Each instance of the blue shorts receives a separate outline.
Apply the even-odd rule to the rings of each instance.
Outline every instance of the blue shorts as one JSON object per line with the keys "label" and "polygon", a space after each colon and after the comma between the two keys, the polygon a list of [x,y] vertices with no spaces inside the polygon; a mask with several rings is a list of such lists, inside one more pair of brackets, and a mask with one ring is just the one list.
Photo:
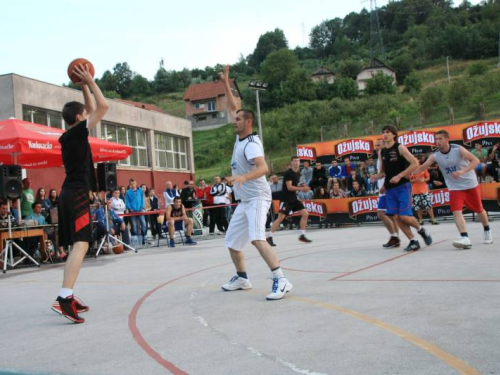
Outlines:
{"label": "blue shorts", "polygon": [[483,162],[482,164],[481,162],[477,165],[476,170],[478,173],[482,172],[483,168]]}
{"label": "blue shorts", "polygon": [[380,195],[378,199],[378,210],[381,211],[386,211],[387,207],[387,203],[385,195]]}
{"label": "blue shorts", "polygon": [[411,191],[412,191],[410,183],[406,183],[396,187],[388,189],[386,191],[387,208],[386,215],[413,216],[412,205],[412,196]]}

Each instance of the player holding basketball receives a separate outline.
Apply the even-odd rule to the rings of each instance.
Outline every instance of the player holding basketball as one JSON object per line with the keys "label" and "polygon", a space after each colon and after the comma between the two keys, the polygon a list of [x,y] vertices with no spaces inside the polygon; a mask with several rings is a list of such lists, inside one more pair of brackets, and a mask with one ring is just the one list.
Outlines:
{"label": "player holding basketball", "polygon": [[297,199],[297,191],[309,191],[310,187],[306,185],[298,187],[301,175],[299,170],[300,168],[300,159],[296,156],[291,158],[290,169],[287,170],[284,175],[282,189],[282,200],[280,203],[280,210],[277,218],[273,223],[270,231],[267,236],[267,241],[271,246],[275,246],[273,239],[273,235],[285,218],[292,213],[299,213],[301,217],[299,228],[301,233],[299,237],[299,241],[307,243],[313,242],[305,236],[305,231],[309,215],[303,204]]}
{"label": "player holding basketball", "polygon": [[265,226],[267,215],[271,202],[271,190],[265,178],[268,168],[264,155],[263,145],[259,137],[253,134],[253,127],[255,119],[253,112],[249,110],[240,109],[231,90],[229,76],[229,67],[225,66],[224,72],[220,73],[220,80],[223,82],[228,99],[231,116],[234,120],[234,126],[236,137],[231,164],[232,176],[228,179],[234,184],[234,192],[236,200],[241,200],[233,215],[226,233],[225,244],[228,248],[237,273],[228,283],[222,285],[222,289],[226,291],[244,290],[252,287],[246,272],[244,253],[242,251],[249,240],[258,250],[272,272],[273,283],[271,293],[267,295],[266,300],[279,300],[294,287],[284,276],[275,252],[267,242],[265,234]]}
{"label": "player holding basketball", "polygon": [[461,236],[460,239],[453,241],[453,246],[460,249],[467,249],[471,248],[472,244],[468,236],[466,223],[462,211],[464,206],[473,212],[477,213],[478,217],[484,228],[484,243],[489,244],[493,243],[491,231],[489,225],[488,216],[482,205],[481,194],[477,178],[475,173],[475,169],[479,163],[479,159],[471,153],[461,146],[449,143],[449,133],[443,129],[435,133],[435,139],[437,148],[434,152],[414,173],[418,173],[426,169],[432,164],[437,163],[444,177],[450,193],[450,207],[454,217],[457,228]]}
{"label": "player holding basketball", "polygon": [[[73,289],[85,255],[92,240],[92,225],[90,213],[90,201],[93,191],[97,191],[97,187],[90,145],[88,139],[90,130],[96,126],[108,110],[108,105],[101,91],[94,81],[88,67],[81,65],[75,67],[74,73],[80,78],[85,104],[76,101],[66,103],[62,111],[63,118],[68,125],[68,129],[59,139],[62,149],[62,159],[64,164],[66,175],[59,198],[58,208],[59,226],[59,246],[72,246],[72,250],[69,255],[65,265],[62,287],[56,300],[51,309],[76,323],[81,323],[85,321],[78,314],[90,309],[73,295]],[[95,107],[91,96],[92,92],[96,102]]]}

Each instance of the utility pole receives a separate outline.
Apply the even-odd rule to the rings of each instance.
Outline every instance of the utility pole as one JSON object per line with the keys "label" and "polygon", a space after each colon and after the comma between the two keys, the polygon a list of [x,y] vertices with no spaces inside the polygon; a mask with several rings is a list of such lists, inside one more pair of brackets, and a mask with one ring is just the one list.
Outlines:
{"label": "utility pole", "polygon": [[448,83],[451,85],[450,71],[449,66],[449,56],[447,56],[446,59],[447,69]]}
{"label": "utility pole", "polygon": [[382,33],[381,33],[379,20],[378,15],[376,0],[370,0],[370,54],[371,58],[377,57],[377,56],[384,60],[385,60],[385,53],[383,45]]}

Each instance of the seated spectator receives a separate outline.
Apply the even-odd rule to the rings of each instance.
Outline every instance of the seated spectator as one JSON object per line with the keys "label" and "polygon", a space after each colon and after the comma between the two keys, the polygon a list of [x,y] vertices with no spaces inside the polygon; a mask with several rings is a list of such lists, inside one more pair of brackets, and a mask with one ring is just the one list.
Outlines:
{"label": "seated spectator", "polygon": [[[297,193],[297,198],[300,200],[310,200],[314,198],[314,193],[312,190],[304,191],[302,190]],[[298,186],[302,187],[307,185],[303,182],[298,184]]]}
{"label": "seated spectator", "polygon": [[[3,201],[1,202],[0,203],[0,226],[3,227],[7,227],[8,225],[8,221],[10,214],[9,216],[8,206],[7,202]],[[11,220],[13,220],[12,216],[11,215]]]}
{"label": "seated spectator", "polygon": [[338,181],[334,181],[332,187],[332,188],[329,192],[330,198],[335,199],[341,198],[345,198],[346,197],[346,193],[340,188],[340,184]]}
{"label": "seated spectator", "polygon": [[477,167],[476,168],[476,173],[480,182],[484,182],[486,177],[486,168],[487,170],[486,162],[488,158],[488,153],[486,149],[484,149],[482,144],[480,141],[475,143],[475,148],[470,152],[479,159],[479,163]]}
{"label": "seated spectator", "polygon": [[353,182],[356,181],[358,182],[360,186],[364,188],[364,185],[365,183],[362,177],[358,175],[358,174],[356,169],[351,169],[350,174],[350,175],[347,180],[347,187],[350,192],[353,188]]}
{"label": "seated spectator", "polygon": [[[26,216],[25,221],[35,221],[39,225],[46,225],[45,218],[42,213],[42,204],[38,202],[32,203],[32,212]],[[29,237],[26,242],[27,246],[27,251],[30,255],[34,254],[34,253],[37,248],[41,249],[40,242],[40,237]],[[43,256],[42,262],[45,263],[49,260],[49,256],[46,252],[42,254]],[[44,231],[46,236],[46,228]],[[45,241],[45,235],[43,241]]]}
{"label": "seated spectator", "polygon": [[277,175],[271,175],[270,178],[269,186],[271,187],[271,192],[274,193],[281,193],[282,191],[282,182],[278,179]]}
{"label": "seated spectator", "polygon": [[312,179],[309,186],[313,189],[314,189],[319,186],[326,186],[327,184],[326,170],[322,165],[320,161],[316,161],[316,165],[314,169],[313,170],[313,174]]}
{"label": "seated spectator", "polygon": [[36,195],[35,200],[35,202],[41,203],[42,207],[42,215],[43,215],[46,220],[50,212],[50,203],[46,198],[46,193],[44,188],[39,188]]}
{"label": "seated spectator", "polygon": [[362,197],[366,196],[366,192],[359,182],[357,180],[353,180],[352,184],[352,188],[349,194],[349,197]]}
{"label": "seated spectator", "polygon": [[344,160],[344,165],[342,166],[341,181],[340,180],[341,186],[344,190],[349,189],[347,180],[351,177],[351,170],[356,170],[357,167],[356,164],[352,163],[349,157],[345,157]]}
{"label": "seated spectator", "polygon": [[321,186],[320,186],[316,188],[314,194],[314,199],[328,199],[330,198],[329,195],[326,190],[325,187]]}
{"label": "seated spectator", "polygon": [[116,214],[121,215],[125,213],[126,206],[124,201],[121,199],[120,194],[120,190],[116,188],[113,192],[111,199],[108,202],[109,206],[108,206],[110,210],[114,211]]}
{"label": "seated spectator", "polygon": [[313,171],[311,167],[310,166],[310,162],[306,160],[303,164],[303,168],[301,171],[301,182],[303,182],[308,185],[311,183],[313,175]]}
{"label": "seated spectator", "polygon": [[28,215],[26,216],[25,220],[33,220],[37,222],[37,225],[46,225],[45,217],[42,213],[42,205],[40,202],[36,202],[32,204],[32,212]]}
{"label": "seated spectator", "polygon": [[122,217],[118,216],[117,212],[110,209],[109,207],[110,201],[108,201],[108,222],[110,234],[114,236],[120,236],[122,241],[126,244],[130,246],[130,234],[127,225]]}
{"label": "seated spectator", "polygon": [[429,174],[430,178],[429,183],[429,188],[432,190],[440,189],[444,189],[448,187],[447,186],[442,173],[437,164],[438,163],[435,163],[429,167]]}
{"label": "seated spectator", "polygon": [[496,141],[490,150],[488,156],[487,173],[491,175],[493,178],[495,182],[499,182],[500,174],[499,162],[500,156],[500,141]]}
{"label": "seated spectator", "polygon": [[338,165],[338,161],[335,159],[334,158],[331,162],[331,166],[329,168],[328,173],[329,171],[329,176],[332,178],[340,179],[342,176],[342,167]]}
{"label": "seated spectator", "polygon": [[[173,204],[166,207],[165,216],[166,221],[170,240],[170,247],[175,247],[174,235],[176,230],[182,229],[182,222],[186,227],[186,239],[185,243],[191,245],[196,245],[196,242],[191,239],[191,235],[193,228],[193,219],[187,217],[186,213],[185,208],[182,204],[182,201],[180,197],[175,197]],[[180,223],[181,226],[176,225]]]}

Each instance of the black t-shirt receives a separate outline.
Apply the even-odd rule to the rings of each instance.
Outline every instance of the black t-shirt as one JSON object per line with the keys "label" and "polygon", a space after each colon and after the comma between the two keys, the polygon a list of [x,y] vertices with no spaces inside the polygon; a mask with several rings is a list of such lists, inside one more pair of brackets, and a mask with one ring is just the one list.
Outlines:
{"label": "black t-shirt", "polygon": [[62,147],[62,157],[66,173],[66,177],[63,184],[62,188],[84,188],[93,191],[97,191],[97,186],[95,173],[91,150],[88,138],[89,134],[87,126],[87,119],[71,127],[58,139]]}
{"label": "black t-shirt", "polygon": [[400,144],[396,143],[391,147],[382,149],[382,160],[384,167],[385,175],[385,179],[384,186],[388,189],[396,187],[405,183],[407,183],[410,181],[405,177],[401,178],[397,184],[390,183],[390,180],[395,176],[399,174],[408,168],[409,164],[407,160],[402,156],[400,154],[398,148]]}
{"label": "black t-shirt", "polygon": [[298,201],[296,191],[289,191],[287,185],[287,181],[292,181],[292,186],[298,186],[300,179],[301,176],[300,171],[296,172],[295,172],[291,169],[290,169],[285,172],[283,180],[282,189],[282,201],[289,203],[292,203]]}

